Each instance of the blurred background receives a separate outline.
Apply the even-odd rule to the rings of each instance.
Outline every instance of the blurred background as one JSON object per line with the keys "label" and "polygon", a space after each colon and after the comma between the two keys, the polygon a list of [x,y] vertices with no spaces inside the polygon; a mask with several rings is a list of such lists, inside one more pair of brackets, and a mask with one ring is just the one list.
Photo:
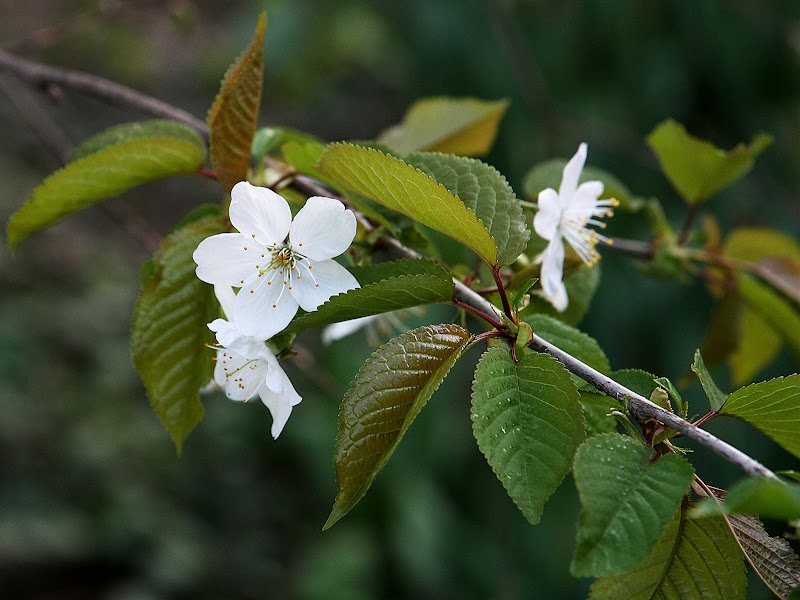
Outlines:
{"label": "blurred background", "polygon": [[[141,263],[151,256],[136,231],[120,226],[120,214],[147,231],[166,232],[189,208],[219,199],[219,186],[201,178],[182,177],[143,186],[102,208],[94,207],[22,242],[14,257],[0,249],[0,595],[6,598],[144,600],[157,599],[584,598],[592,581],[568,576],[578,505],[571,477],[547,504],[541,525],[530,527],[507,496],[473,442],[469,416],[470,376],[479,353],[475,348],[460,362],[424,410],[364,500],[329,532],[320,532],[336,494],[332,461],[339,399],[372,348],[363,334],[323,347],[317,331],[303,334],[300,356],[284,364],[303,399],[277,442],[269,437],[269,414],[259,403],[233,404],[216,395],[206,397],[206,417],[188,439],[180,460],[145,396],[129,357],[129,326]],[[727,149],[764,129],[776,137],[751,174],[702,206],[717,214],[725,232],[736,226],[772,226],[797,238],[800,228],[800,10],[798,2],[659,0],[649,2],[534,0],[302,1],[145,1],[3,0],[0,47],[29,58],[114,79],[204,117],[226,68],[250,40],[259,10],[268,10],[265,84],[260,125],[293,126],[328,140],[374,138],[420,96],[448,95],[512,101],[489,158],[519,192],[525,171],[541,160],[571,156],[581,141],[589,143],[589,163],[616,174],[636,195],[661,198],[671,222],[680,225],[686,210],[661,174],[643,139],[663,118],[674,117],[693,133]],[[702,284],[642,279],[633,260],[607,251],[602,261],[603,281],[581,328],[596,337],[616,368],[639,367],[677,380],[684,375],[707,329],[713,303]],[[59,163],[0,92],[0,219],[4,222]],[[116,123],[150,118],[126,106],[111,105],[64,88],[33,96],[73,143]],[[798,468],[798,462],[751,428],[722,418],[708,427],[776,469]],[[740,474],[719,459],[701,450],[691,457],[705,481],[724,487]],[[650,233],[639,219],[622,216],[611,223],[610,234],[645,239]],[[440,307],[410,318],[409,325],[453,319],[453,311]],[[692,413],[705,413],[707,405],[697,384],[686,390]],[[761,379],[797,370],[786,351]],[[766,588],[751,577],[748,598],[769,598]],[[5,81],[4,88],[19,99],[32,89]],[[722,387],[729,391],[725,367],[713,371]]]}

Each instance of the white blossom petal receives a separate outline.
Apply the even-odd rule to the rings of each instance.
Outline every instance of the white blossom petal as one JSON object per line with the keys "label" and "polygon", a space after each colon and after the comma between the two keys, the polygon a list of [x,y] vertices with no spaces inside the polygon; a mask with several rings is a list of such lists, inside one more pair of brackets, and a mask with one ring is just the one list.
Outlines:
{"label": "white blossom petal", "polygon": [[217,357],[217,364],[215,368],[215,380],[225,391],[227,397],[232,400],[245,401],[250,399],[257,394],[260,387],[264,384],[268,367],[266,362],[253,359],[248,359],[229,349],[218,350]]}
{"label": "white blossom petal", "polygon": [[218,318],[208,324],[208,328],[216,334],[217,343],[229,349],[242,335],[236,328],[233,323],[223,319]]}
{"label": "white blossom petal", "polygon": [[215,295],[225,315],[229,321],[233,321],[233,315],[235,295],[233,288],[229,286],[215,285],[214,288]]}
{"label": "white blossom petal", "polygon": [[305,311],[309,312],[315,310],[331,297],[360,287],[354,276],[342,266],[332,260],[317,261],[310,259],[304,259],[296,262],[292,280],[291,294]]}
{"label": "white blossom petal", "polygon": [[331,324],[325,327],[322,332],[321,340],[323,344],[327,345],[333,342],[350,335],[369,324],[369,323],[378,319],[380,315],[372,315]]}
{"label": "white blossom petal", "polygon": [[315,260],[324,260],[338,256],[347,250],[355,237],[357,226],[355,215],[352,211],[346,209],[342,202],[336,199],[321,197],[310,197],[295,217],[290,228],[289,237],[293,251]]}
{"label": "white blossom petal", "polygon": [[225,233],[211,236],[201,241],[193,253],[193,259],[197,264],[196,273],[198,278],[208,283],[239,287],[247,280],[257,274],[253,267],[258,250],[255,244],[247,244],[246,240],[240,233]]}
{"label": "white blossom petal", "polygon": [[579,179],[586,160],[588,149],[586,143],[581,143],[575,155],[568,161],[563,170],[562,180],[559,190],[559,194],[563,203],[567,203],[569,198],[577,189]]}
{"label": "white blossom petal", "polygon": [[563,312],[566,308],[568,304],[568,298],[566,289],[562,280],[563,276],[563,265],[565,253],[563,243],[560,237],[551,241],[545,250],[539,258],[542,265],[540,275],[541,279],[542,293],[553,305],[559,312]]}
{"label": "white blossom petal", "polygon": [[266,246],[272,247],[276,244],[280,245],[288,234],[292,218],[289,206],[285,199],[273,191],[267,188],[254,186],[244,180],[236,184],[231,191],[231,202],[229,210],[229,218],[234,227],[247,238],[253,238],[258,242]]}
{"label": "white blossom petal", "polygon": [[235,302],[235,324],[238,330],[245,336],[251,336],[259,340],[267,340],[285,328],[297,312],[298,304],[288,289],[289,280],[285,285],[282,273],[277,270],[269,270],[261,277],[246,283],[237,295]]}
{"label": "white blossom petal", "polygon": [[556,234],[562,214],[562,208],[559,196],[557,192],[551,188],[547,188],[539,193],[538,198],[538,210],[534,218],[534,228],[537,234],[542,238],[546,240],[551,240]]}

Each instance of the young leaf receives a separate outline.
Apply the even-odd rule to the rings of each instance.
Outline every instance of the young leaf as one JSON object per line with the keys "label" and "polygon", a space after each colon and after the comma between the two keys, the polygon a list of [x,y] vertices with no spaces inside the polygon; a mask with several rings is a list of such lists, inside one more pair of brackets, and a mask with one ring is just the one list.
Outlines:
{"label": "young leaf", "polygon": [[730,232],[725,241],[722,251],[724,256],[756,263],[768,258],[786,258],[800,261],[800,245],[790,236],[768,228],[739,228]]}
{"label": "young leaf", "polygon": [[82,142],[72,153],[71,162],[79,160],[106,148],[122,142],[147,138],[165,138],[182,140],[195,145],[205,158],[206,150],[205,142],[195,130],[183,124],[167,120],[149,120],[151,121],[127,123],[115,126],[105,130]]}
{"label": "young leaf", "polygon": [[[741,303],[743,307],[738,321],[739,336],[738,343],[728,359],[731,371],[731,381],[734,386],[740,387],[753,381],[756,375],[775,359],[783,347],[783,342],[780,335],[758,314]],[[725,324],[729,330],[734,329],[736,322]]]}
{"label": "young leaf", "polygon": [[378,141],[401,154],[419,151],[434,151],[465,156],[480,156],[488,153],[495,139],[499,122],[510,104],[506,101],[487,101],[471,98],[459,98],[433,97],[419,100],[408,109],[401,124],[392,127],[381,134]]}
{"label": "young leaf", "polygon": [[494,167],[475,159],[439,153],[414,153],[405,157],[405,161],[424,172],[461,199],[467,207],[476,214],[494,239],[498,250],[498,263],[502,265],[511,264],[524,251],[530,235],[519,201],[511,187],[506,180]]}
{"label": "young leaf", "polygon": [[529,522],[538,524],[545,503],[569,471],[576,448],[585,435],[578,393],[569,373],[558,361],[544,354],[532,353],[524,356],[515,364],[506,348],[495,347],[485,351],[477,367],[472,394],[472,411],[473,431],[481,451],[510,496]]}
{"label": "young leaf", "polygon": [[207,217],[192,223],[166,237],[154,258],[155,274],[142,288],[134,311],[131,338],[133,361],[143,380],[152,406],[170,433],[179,453],[185,438],[202,417],[204,408],[198,397],[198,390],[207,384],[213,375],[213,353],[205,345],[214,343],[214,336],[206,324],[218,316],[219,309],[212,287],[196,278],[192,253],[203,239],[226,230],[219,217]]}
{"label": "young leaf", "polygon": [[645,446],[629,437],[611,433],[594,436],[586,441],[576,452],[573,471],[583,510],[578,527],[576,552],[571,565],[571,573],[576,576],[607,576],[625,573],[638,565],[652,552],[682,500],[693,479],[694,470],[685,459],[675,454],[668,454],[651,463]]}
{"label": "young leaf", "polygon": [[746,600],[746,576],[741,552],[733,536],[722,518],[711,518],[688,520],[681,516],[672,521],[650,555],[635,570],[620,576],[599,579],[591,587],[590,600],[678,600],[682,599],[725,600]]}
{"label": "young leaf", "polygon": [[695,354],[693,363],[691,367],[692,371],[696,373],[707,396],[712,410],[719,411],[725,402],[728,396],[721,391],[716,385],[706,367],[699,348]]}
{"label": "young leaf", "polygon": [[366,493],[376,475],[386,463],[412,422],[473,338],[467,330],[455,325],[436,325],[422,327],[395,338],[377,350],[359,372],[342,401],[334,461],[336,470],[338,490],[332,511],[323,529],[327,529],[351,510]]}
{"label": "young leaf", "polygon": [[283,152],[285,146],[290,143],[297,147],[302,147],[306,145],[319,147],[321,154],[322,145],[317,138],[296,129],[279,127],[265,127],[257,130],[254,135],[251,146],[251,157],[256,161],[262,161],[267,154],[278,151]]}
{"label": "young leaf", "polygon": [[13,250],[21,240],[59,220],[99,201],[121,193],[141,184],[168,176],[196,171],[203,165],[205,150],[194,142],[172,137],[146,137],[121,142],[104,148],[68,164],[45,179],[21,208],[10,217],[7,227],[9,249]]}
{"label": "young leaf", "polygon": [[486,228],[463,202],[429,176],[398,159],[375,150],[346,144],[334,144],[326,148],[316,169],[338,185],[372,199],[385,206],[408,216],[455,239],[469,248],[491,265],[497,264],[497,246]]}
{"label": "young leaf", "polygon": [[800,588],[800,561],[787,542],[783,538],[769,536],[763,525],[757,518],[745,515],[731,514],[726,517],[728,524],[747,560],[761,579],[777,597],[786,600],[793,589]]}
{"label": "young leaf", "polygon": [[768,286],[760,282],[754,277],[746,273],[740,273],[738,291],[745,303],[777,333],[789,347],[798,362],[800,362],[800,315],[789,302]]}
{"label": "young leaf", "polygon": [[264,53],[263,41],[266,25],[266,13],[262,12],[258,19],[253,38],[248,48],[229,70],[222,83],[221,88],[208,114],[208,122],[210,133],[210,150],[212,162],[220,183],[226,191],[230,191],[235,184],[246,179],[250,159],[251,147],[256,128],[262,89]]}
{"label": "young leaf", "polygon": [[781,377],[768,381],[750,385],[733,392],[723,406],[720,413],[739,418],[760,430],[795,456],[800,457],[800,373],[785,377]]}
{"label": "young leaf", "polygon": [[535,314],[524,319],[530,325],[535,333],[575,357],[604,374],[610,372],[610,364],[607,357],[596,341],[591,337],[575,328],[544,314]]}
{"label": "young leaf", "polygon": [[649,134],[647,141],[657,156],[664,172],[671,183],[687,203],[694,204],[701,202],[734,182],[749,172],[756,157],[764,151],[774,140],[771,136],[761,133],[754,137],[749,146],[741,144],[729,152],[722,151],[708,142],[690,135],[681,124],[673,120],[666,120]]}

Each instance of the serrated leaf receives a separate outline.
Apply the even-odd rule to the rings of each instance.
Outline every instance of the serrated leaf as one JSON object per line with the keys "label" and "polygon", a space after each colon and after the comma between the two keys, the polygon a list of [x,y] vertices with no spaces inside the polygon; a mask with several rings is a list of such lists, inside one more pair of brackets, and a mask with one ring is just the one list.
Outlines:
{"label": "serrated leaf", "polygon": [[10,217],[7,227],[9,249],[13,251],[20,242],[31,234],[99,201],[119,194],[144,183],[172,175],[197,171],[203,165],[204,151],[195,144],[181,139],[148,137],[121,142],[69,163],[48,177],[34,189],[33,194],[19,210]]}
{"label": "serrated leaf", "polygon": [[134,311],[131,339],[133,361],[145,385],[151,405],[166,427],[180,453],[185,438],[203,416],[203,406],[198,397],[198,390],[207,384],[213,375],[213,353],[205,345],[214,343],[214,335],[206,325],[218,316],[219,309],[212,286],[197,279],[192,254],[200,242],[208,236],[223,232],[225,228],[219,217],[208,217],[192,223],[166,237],[154,258],[155,273],[142,288]]}
{"label": "serrated leaf", "polygon": [[391,127],[379,136],[378,141],[401,154],[419,151],[435,151],[465,156],[479,156],[488,153],[495,139],[499,122],[508,107],[508,101],[488,101],[471,98],[434,97],[418,100],[407,111],[401,124]]}
{"label": "serrated leaf", "polygon": [[335,502],[330,515],[323,529],[327,529],[346,514],[364,496],[378,472],[383,468],[412,422],[473,338],[468,331],[456,325],[436,325],[422,327],[395,338],[376,351],[359,372],[342,401],[334,459],[338,489]]}
{"label": "serrated leaf", "polygon": [[580,400],[583,411],[586,429],[586,437],[588,438],[603,433],[609,433],[616,432],[617,428],[617,421],[611,413],[612,410],[619,410],[619,405],[615,399],[609,396],[581,390],[580,393]]}
{"label": "serrated leaf", "polygon": [[525,250],[530,234],[519,201],[511,187],[503,176],[493,167],[476,159],[439,153],[414,153],[405,157],[405,161],[424,172],[461,199],[466,206],[475,213],[494,239],[498,250],[498,263],[502,265],[511,264]]}
{"label": "serrated leaf", "polygon": [[497,264],[497,246],[486,228],[463,202],[429,176],[398,159],[375,150],[344,144],[334,144],[327,147],[317,167],[320,172],[338,185],[372,199],[389,208],[402,213],[422,223],[455,239],[469,248],[490,264]]}
{"label": "serrated leaf", "polygon": [[195,130],[183,124],[167,120],[149,120],[151,121],[127,123],[115,126],[101,132],[82,142],[73,152],[71,158],[72,162],[79,160],[106,148],[119,143],[146,138],[164,138],[182,140],[196,146],[201,153],[204,160],[206,151],[206,144]]}
{"label": "serrated leaf", "polygon": [[723,406],[720,414],[726,414],[741,419],[760,430],[795,456],[800,457],[800,374],[795,374],[787,377],[781,377],[768,381],[750,385],[733,392]]}
{"label": "serrated leaf", "polygon": [[[435,303],[448,303],[452,300],[454,292],[454,282],[448,271],[436,263],[421,261],[404,261],[412,264],[408,267],[416,274],[390,275],[386,278],[332,297],[314,311],[296,316],[283,333],[298,333],[306,329],[352,319]],[[376,274],[395,273],[397,269],[387,270],[378,267],[369,274],[360,273],[362,278],[373,278]],[[353,269],[358,280],[359,274],[358,269]]]}
{"label": "serrated leaf", "polygon": [[744,302],[778,334],[787,345],[794,355],[796,360],[800,363],[800,315],[788,301],[768,286],[762,283],[748,273],[740,273],[738,291]]}
{"label": "serrated leaf", "polygon": [[800,587],[800,561],[787,542],[783,538],[769,536],[763,525],[757,518],[745,515],[731,514],[726,517],[730,527],[747,560],[760,578],[770,589],[775,595],[784,600],[788,598],[792,590]]}
{"label": "serrated leaf", "polygon": [[452,280],[450,273],[442,264],[423,258],[417,259],[402,259],[377,263],[371,265],[355,266],[348,269],[354,276],[361,286],[367,286],[390,278],[414,275],[430,275],[445,280]]}
{"label": "serrated leaf", "polygon": [[610,370],[610,364],[604,352],[593,338],[577,329],[547,315],[541,314],[534,314],[524,319],[532,328],[535,333],[586,364],[606,375]]}
{"label": "serrated leaf", "polygon": [[655,153],[665,174],[673,186],[688,204],[695,204],[701,202],[734,182],[749,172],[756,157],[764,151],[773,141],[772,137],[763,133],[756,135],[749,145],[739,144],[733,150],[726,152],[717,148],[710,143],[690,135],[681,124],[673,120],[666,120],[659,125],[647,136],[647,143]]}
{"label": "serrated leaf", "polygon": [[719,389],[707,369],[702,357],[700,350],[698,349],[695,354],[693,363],[691,367],[692,371],[696,373],[707,396],[712,410],[717,411],[721,408],[728,396]]}
{"label": "serrated leaf", "polygon": [[475,438],[481,451],[514,502],[529,522],[538,524],[545,503],[569,472],[575,451],[584,436],[584,426],[577,389],[568,372],[559,362],[545,354],[532,353],[524,356],[515,365],[507,349],[497,347],[486,350],[478,364],[473,384],[471,413]]}
{"label": "serrated leaf", "polygon": [[746,578],[741,552],[725,522],[720,518],[709,518],[691,521],[679,516],[670,523],[653,551],[635,570],[620,576],[599,579],[591,587],[590,600],[746,600]]}
{"label": "serrated leaf", "polygon": [[235,184],[246,179],[250,158],[251,146],[256,129],[261,97],[263,76],[264,56],[263,40],[266,26],[266,13],[262,11],[258,19],[253,38],[248,48],[229,70],[222,83],[221,88],[211,108],[207,119],[210,132],[210,151],[212,162],[220,183],[225,190],[229,192]]}
{"label": "serrated leaf", "polygon": [[685,459],[675,454],[668,454],[651,463],[645,446],[636,440],[614,433],[593,436],[578,449],[575,457],[573,473],[583,509],[578,526],[577,545],[570,571],[574,576],[607,576],[625,573],[640,564],[653,550],[680,504],[694,477],[694,470]]}

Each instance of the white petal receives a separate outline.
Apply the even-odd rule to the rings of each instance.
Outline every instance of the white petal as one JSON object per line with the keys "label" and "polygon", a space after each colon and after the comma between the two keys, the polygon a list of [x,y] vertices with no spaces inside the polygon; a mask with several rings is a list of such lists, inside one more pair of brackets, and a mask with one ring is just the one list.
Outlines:
{"label": "white petal", "polygon": [[562,280],[563,274],[563,265],[565,252],[562,240],[559,237],[551,241],[541,257],[542,268],[541,269],[541,279],[542,291],[544,295],[553,305],[558,310],[562,312],[566,309],[568,302],[567,292]]}
{"label": "white petal", "polygon": [[379,315],[373,315],[336,323],[327,326],[323,329],[321,339],[322,343],[327,345],[331,343],[354,333],[365,326],[369,323],[379,318]]}
{"label": "white petal", "polygon": [[291,293],[301,307],[308,312],[315,310],[332,296],[360,287],[354,276],[343,267],[333,260],[316,261],[309,259],[304,259],[295,263],[295,269],[293,273]]}
{"label": "white petal", "polygon": [[265,406],[269,409],[273,419],[271,433],[274,438],[278,437],[287,422],[293,407],[301,402],[301,398],[296,392],[289,379],[274,359],[274,364],[270,365],[269,373],[266,384],[259,389],[259,394]]}
{"label": "white petal", "polygon": [[215,295],[224,313],[228,320],[233,321],[233,314],[235,294],[233,289],[229,286],[215,285],[214,288]]}
{"label": "white petal", "polygon": [[260,243],[270,247],[276,244],[280,245],[287,236],[291,222],[291,211],[287,202],[278,194],[267,188],[257,187],[243,181],[236,184],[231,192],[231,202],[229,210],[230,220],[234,227],[248,238],[253,238]]}
{"label": "white petal", "polygon": [[253,268],[259,255],[260,246],[256,244],[248,244],[246,239],[240,233],[227,233],[211,236],[203,240],[194,251],[193,258],[197,265],[196,273],[198,278],[208,283],[239,287],[248,279],[257,274],[257,270]]}
{"label": "white petal", "polygon": [[568,162],[564,167],[561,184],[559,190],[559,194],[562,198],[562,202],[567,202],[569,197],[576,191],[581,173],[584,166],[588,151],[586,143],[581,143],[576,153]]}
{"label": "white petal", "polygon": [[237,339],[242,337],[242,335],[236,328],[233,323],[223,319],[216,319],[208,324],[208,328],[216,334],[217,342],[224,347],[229,348],[235,343]]}
{"label": "white petal", "polygon": [[285,328],[297,312],[298,304],[289,291],[280,271],[272,270],[267,272],[261,277],[247,282],[236,296],[235,303],[235,325],[242,334],[253,337],[259,340],[267,340]]}
{"label": "white petal", "polygon": [[552,188],[547,188],[539,193],[538,198],[538,210],[534,218],[534,229],[539,236],[546,240],[551,240],[555,236],[561,218],[562,208],[559,196]]}
{"label": "white petal", "polygon": [[355,237],[357,227],[355,215],[352,211],[346,209],[340,201],[334,199],[322,197],[311,197],[297,214],[291,226],[289,236],[292,248],[296,252],[315,260],[324,260],[338,256],[347,250]]}
{"label": "white petal", "polygon": [[584,224],[590,218],[594,216],[599,196],[603,193],[604,187],[603,183],[599,181],[589,181],[581,184],[577,189],[575,193],[570,200],[569,206],[565,206],[565,214],[571,218],[579,221]]}
{"label": "white petal", "polygon": [[218,351],[215,369],[215,382],[225,389],[226,396],[231,399],[240,401],[249,400],[258,392],[258,388],[264,384],[267,373],[267,365],[266,361],[247,359],[236,353],[229,350]]}

